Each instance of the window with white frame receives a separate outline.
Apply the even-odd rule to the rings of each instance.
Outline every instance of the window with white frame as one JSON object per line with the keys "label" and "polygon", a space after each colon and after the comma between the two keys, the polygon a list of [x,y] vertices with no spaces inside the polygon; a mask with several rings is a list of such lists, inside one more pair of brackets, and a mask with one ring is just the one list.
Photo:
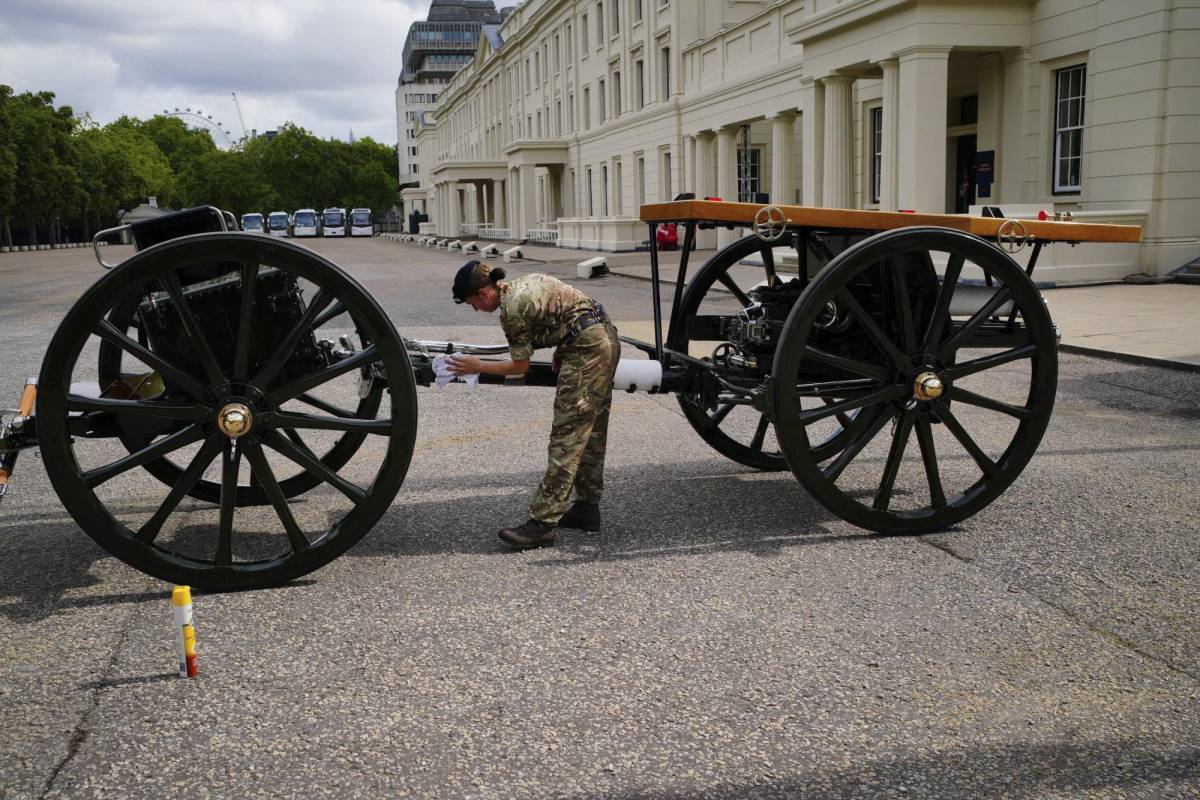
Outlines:
{"label": "window with white frame", "polygon": [[644,61],[639,59],[635,63],[636,90],[637,94],[636,98],[638,110],[644,108],[645,104],[645,66]]}
{"label": "window with white frame", "polygon": [[881,195],[882,153],[883,134],[882,127],[882,106],[869,109],[870,175],[870,203],[879,204]]}
{"label": "window with white frame", "polygon": [[613,71],[613,104],[612,102],[613,116],[616,117],[622,113],[622,90],[621,73],[618,71]]}
{"label": "window with white frame", "polygon": [[597,84],[598,90],[597,96],[598,102],[598,116],[599,124],[603,125],[606,119],[606,83],[604,79],[600,79]]}
{"label": "window with white frame", "polygon": [[644,10],[643,8],[644,0],[632,0],[634,17],[635,24],[643,19]]}
{"label": "window with white frame", "polygon": [[601,165],[602,189],[603,216],[609,216],[609,173],[607,165]]}
{"label": "window with white frame", "polygon": [[589,167],[586,171],[587,180],[586,181],[586,197],[588,216],[595,217],[594,207],[593,184],[593,170]]}
{"label": "window with white frame", "polygon": [[1053,175],[1053,192],[1079,192],[1081,188],[1086,65],[1078,65],[1055,71],[1055,113]]}

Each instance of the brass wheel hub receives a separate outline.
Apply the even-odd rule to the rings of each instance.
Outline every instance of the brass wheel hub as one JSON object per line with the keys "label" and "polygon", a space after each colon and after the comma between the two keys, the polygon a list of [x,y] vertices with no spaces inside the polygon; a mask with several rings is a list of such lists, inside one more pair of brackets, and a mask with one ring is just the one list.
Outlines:
{"label": "brass wheel hub", "polygon": [[913,388],[914,395],[918,400],[927,401],[931,401],[941,396],[944,390],[944,385],[938,376],[932,372],[922,372],[915,377]]}
{"label": "brass wheel hub", "polygon": [[217,424],[221,431],[231,439],[237,439],[249,432],[253,424],[253,416],[250,408],[242,403],[230,403],[221,408],[217,418]]}

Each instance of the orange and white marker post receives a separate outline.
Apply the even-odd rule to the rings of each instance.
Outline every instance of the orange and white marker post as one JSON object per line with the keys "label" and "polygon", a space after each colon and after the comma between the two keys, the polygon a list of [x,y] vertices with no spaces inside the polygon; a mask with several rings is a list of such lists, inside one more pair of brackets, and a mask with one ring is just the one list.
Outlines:
{"label": "orange and white marker post", "polygon": [[196,633],[193,620],[193,610],[189,586],[176,586],[171,594],[179,657],[179,677],[196,677],[198,673],[198,664],[196,652]]}

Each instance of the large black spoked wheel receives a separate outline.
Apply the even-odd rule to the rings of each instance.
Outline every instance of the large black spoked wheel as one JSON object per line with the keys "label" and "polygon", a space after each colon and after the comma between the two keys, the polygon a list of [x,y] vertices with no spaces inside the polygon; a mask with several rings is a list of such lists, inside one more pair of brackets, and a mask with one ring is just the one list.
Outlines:
{"label": "large black spoked wheel", "polygon": [[[785,255],[796,256],[790,236],[771,243],[752,235],[732,243],[709,259],[685,288],[677,323],[670,333],[669,348],[707,361],[723,379],[743,389],[762,388],[771,371],[779,331],[803,289],[796,275],[781,275],[776,272]],[[703,440],[721,454],[741,464],[763,471],[782,471],[788,467],[768,417],[730,392],[720,392],[714,409],[699,392],[682,391],[677,395],[684,415]],[[837,451],[841,445],[840,428],[826,424],[824,435],[812,443],[822,457]],[[751,326],[741,313],[752,307],[759,315]],[[849,424],[854,412],[832,418]]]}
{"label": "large black spoked wheel", "polygon": [[[299,246],[234,232],[178,238],[137,254],[98,281],[69,311],[48,346],[39,380],[37,416],[40,446],[51,482],[70,515],[102,548],[139,570],[168,581],[213,589],[255,588],[294,579],[327,564],[362,538],[386,511],[405,477],[416,437],[416,391],[404,344],[384,312],[365,290],[333,264]],[[346,337],[337,347],[319,341],[317,332]],[[153,463],[158,480],[146,481],[146,468]],[[119,369],[114,371],[112,348],[120,350]]]}
{"label": "large black spoked wheel", "polygon": [[[135,396],[147,374],[138,371],[139,363],[111,338],[99,342],[98,367],[98,384],[108,394],[117,392]],[[295,399],[310,409],[365,420],[376,420],[386,388],[381,380],[366,384],[352,411],[332,408],[313,394],[302,394]],[[355,431],[339,434],[316,456],[327,469],[337,471],[347,464],[368,437],[366,433]],[[108,315],[108,320],[116,329],[148,346],[146,324],[138,313],[139,297],[130,297],[125,304]],[[165,484],[173,487],[182,477],[185,467],[165,456],[143,464],[142,469]],[[309,471],[301,471],[278,481],[285,497],[292,498],[321,485],[321,478]],[[348,326],[359,342],[369,342],[369,336],[341,309],[335,307],[333,315],[323,314],[314,327],[332,326],[340,332]],[[262,505],[271,501],[252,473],[251,484],[237,487],[235,504],[239,506]],[[188,492],[188,496],[215,503],[220,502],[221,482],[200,478]],[[130,454],[139,451],[151,443],[151,439],[134,427],[124,426],[117,436]],[[307,446],[301,433],[293,428],[282,432],[298,446]]]}
{"label": "large black spoked wheel", "polygon": [[[1053,407],[1057,377],[1056,338],[1048,311],[1034,284],[1011,258],[992,245],[966,233],[940,228],[910,228],[881,233],[843,252],[810,285],[788,319],[775,360],[773,396],[778,437],[794,475],[818,502],[842,519],[876,532],[915,533],[941,529],[974,515],[1010,486],[1032,457],[1046,429]],[[844,447],[824,459],[812,449],[812,436],[834,415],[858,412],[844,431]],[[944,277],[939,284],[933,265],[944,263]]]}

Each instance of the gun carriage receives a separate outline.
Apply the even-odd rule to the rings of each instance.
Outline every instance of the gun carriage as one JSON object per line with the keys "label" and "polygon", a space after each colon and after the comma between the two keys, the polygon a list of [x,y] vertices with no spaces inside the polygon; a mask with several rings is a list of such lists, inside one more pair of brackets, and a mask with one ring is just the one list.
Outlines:
{"label": "gun carriage", "polygon": [[[292,579],[327,564],[363,537],[388,509],[404,481],[416,441],[418,385],[430,385],[437,353],[503,354],[506,347],[404,339],[370,293],[330,261],[298,245],[239,232],[230,215],[205,206],[131,226],[137,252],[97,281],[71,308],[51,339],[38,375],[0,431],[0,490],[4,489],[20,449],[40,446],[48,476],[63,505],[84,532],[115,557],[164,580],[218,589],[255,588]],[[691,427],[720,454],[757,470],[788,470],[828,512],[871,531],[915,533],[940,529],[971,517],[1005,490],[1029,462],[1049,422],[1057,380],[1056,329],[1030,274],[1044,245],[1054,242],[1138,242],[1138,227],[681,200],[641,207],[651,246],[654,342],[624,339],[647,356],[618,371],[617,388],[675,394]],[[665,335],[661,317],[657,227],[667,223],[684,225],[683,245]],[[755,232],[716,252],[689,280],[688,261],[699,228],[751,226]],[[160,487],[156,500],[142,507],[119,485],[146,475]],[[534,362],[521,384],[553,386],[552,365]],[[1024,270],[1005,250],[1032,248]]]}

